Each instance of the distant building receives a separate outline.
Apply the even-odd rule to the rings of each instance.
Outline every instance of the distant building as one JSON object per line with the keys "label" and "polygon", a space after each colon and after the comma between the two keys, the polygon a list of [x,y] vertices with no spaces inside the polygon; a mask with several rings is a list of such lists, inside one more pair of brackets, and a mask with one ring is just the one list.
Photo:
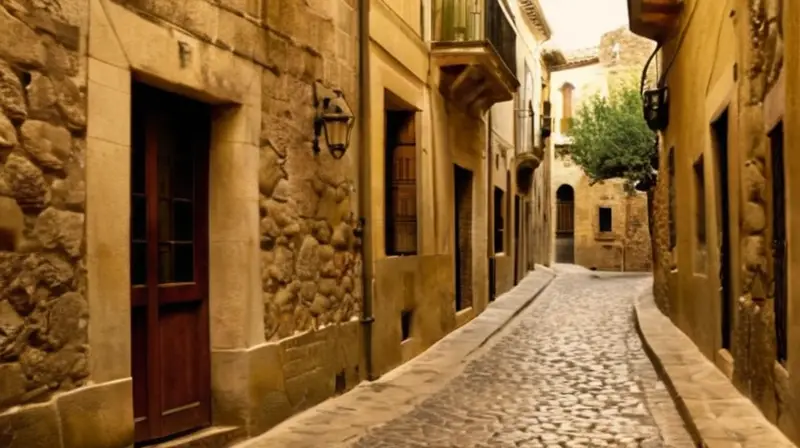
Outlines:
{"label": "distant building", "polygon": [[[591,186],[585,173],[567,157],[552,156],[553,227],[556,262],[575,263],[591,269],[617,271],[650,271],[652,254],[648,225],[647,202],[645,193],[627,192],[623,180],[609,180]],[[553,141],[556,147],[571,145],[568,133],[571,122],[584,102],[596,94],[606,95],[615,83],[641,76],[641,68],[654,47],[652,42],[634,35],[625,28],[605,33],[601,38],[600,46],[564,52],[552,48],[549,55],[552,65],[550,101],[555,124]]]}

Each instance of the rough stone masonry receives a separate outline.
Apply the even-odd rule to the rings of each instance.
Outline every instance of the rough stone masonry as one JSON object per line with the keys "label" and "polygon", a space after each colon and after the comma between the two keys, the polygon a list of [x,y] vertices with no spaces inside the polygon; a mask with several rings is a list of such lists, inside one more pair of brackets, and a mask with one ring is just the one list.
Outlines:
{"label": "rough stone masonry", "polygon": [[25,0],[0,3],[0,92],[0,411],[13,405],[46,399],[53,391],[72,389],[84,383],[88,374],[88,349],[87,344],[88,306],[85,300],[84,241],[84,206],[85,202],[84,165],[86,119],[81,60],[79,56],[79,19],[63,10],[58,2],[41,2],[36,9]]}

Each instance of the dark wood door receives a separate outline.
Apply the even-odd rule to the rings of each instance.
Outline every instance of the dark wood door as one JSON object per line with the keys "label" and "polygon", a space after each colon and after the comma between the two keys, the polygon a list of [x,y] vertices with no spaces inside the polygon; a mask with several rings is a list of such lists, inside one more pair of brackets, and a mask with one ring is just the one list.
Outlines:
{"label": "dark wood door", "polygon": [[163,438],[210,424],[210,391],[208,285],[207,175],[210,116],[208,108],[201,104],[138,84],[134,84],[133,95],[131,198],[131,253],[132,357],[134,396],[135,438],[137,442]]}
{"label": "dark wood door", "polygon": [[520,263],[522,262],[524,255],[520,242],[520,229],[522,217],[523,216],[520,209],[521,205],[521,199],[519,195],[515,195],[514,200],[514,252],[515,256],[514,263],[514,285],[518,284],[520,280]]}
{"label": "dark wood door", "polygon": [[562,263],[574,263],[574,191],[570,185],[561,185],[556,192],[556,261]]}
{"label": "dark wood door", "polygon": [[[472,306],[472,235],[471,231],[472,221],[472,172],[454,164],[454,239],[455,245],[454,249],[455,275],[455,309],[458,311]],[[492,281],[490,276],[490,287]],[[490,290],[490,298],[492,297]]]}
{"label": "dark wood door", "polygon": [[731,290],[731,279],[730,272],[731,268],[730,217],[729,183],[728,172],[728,121],[729,113],[727,109],[712,125],[715,142],[715,149],[718,162],[717,169],[719,176],[719,189],[721,196],[719,211],[720,261],[718,274],[720,283],[721,347],[728,350],[732,349],[733,304]]}
{"label": "dark wood door", "polygon": [[783,139],[783,124],[779,123],[770,133],[771,153],[772,197],[772,234],[773,270],[774,274],[773,281],[777,360],[783,364],[787,362],[788,350],[787,324],[788,320],[788,273],[787,250],[786,207],[785,174]]}

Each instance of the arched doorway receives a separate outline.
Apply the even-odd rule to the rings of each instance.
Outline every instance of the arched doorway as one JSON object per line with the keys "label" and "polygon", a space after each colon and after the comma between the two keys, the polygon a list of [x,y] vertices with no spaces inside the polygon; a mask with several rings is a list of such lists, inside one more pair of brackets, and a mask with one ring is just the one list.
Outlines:
{"label": "arched doorway", "polygon": [[563,263],[574,263],[574,190],[571,186],[564,184],[557,189],[556,196],[556,262]]}

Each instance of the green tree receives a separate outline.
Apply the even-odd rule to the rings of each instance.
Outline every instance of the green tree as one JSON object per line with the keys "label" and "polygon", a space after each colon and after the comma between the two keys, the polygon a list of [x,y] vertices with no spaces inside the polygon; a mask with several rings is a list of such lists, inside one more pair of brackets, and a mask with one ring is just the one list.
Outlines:
{"label": "green tree", "polygon": [[630,195],[636,190],[647,192],[648,219],[653,263],[657,262],[653,220],[653,201],[658,159],[657,136],[648,126],[644,118],[639,87],[634,81],[618,80],[607,96],[595,94],[582,103],[567,133],[571,140],[571,144],[558,147],[556,154],[561,157],[568,157],[585,172],[591,184],[609,179],[623,179]]}
{"label": "green tree", "polygon": [[571,144],[558,148],[557,154],[561,156],[569,156],[573,162],[582,168],[592,183],[605,180],[619,178],[626,180],[630,188],[639,185],[639,189],[647,191],[653,187],[654,160],[657,156],[656,137],[655,133],[649,129],[643,117],[641,96],[636,85],[631,82],[621,82],[606,96],[596,94],[588,98],[579,108],[567,134],[572,140]]}

